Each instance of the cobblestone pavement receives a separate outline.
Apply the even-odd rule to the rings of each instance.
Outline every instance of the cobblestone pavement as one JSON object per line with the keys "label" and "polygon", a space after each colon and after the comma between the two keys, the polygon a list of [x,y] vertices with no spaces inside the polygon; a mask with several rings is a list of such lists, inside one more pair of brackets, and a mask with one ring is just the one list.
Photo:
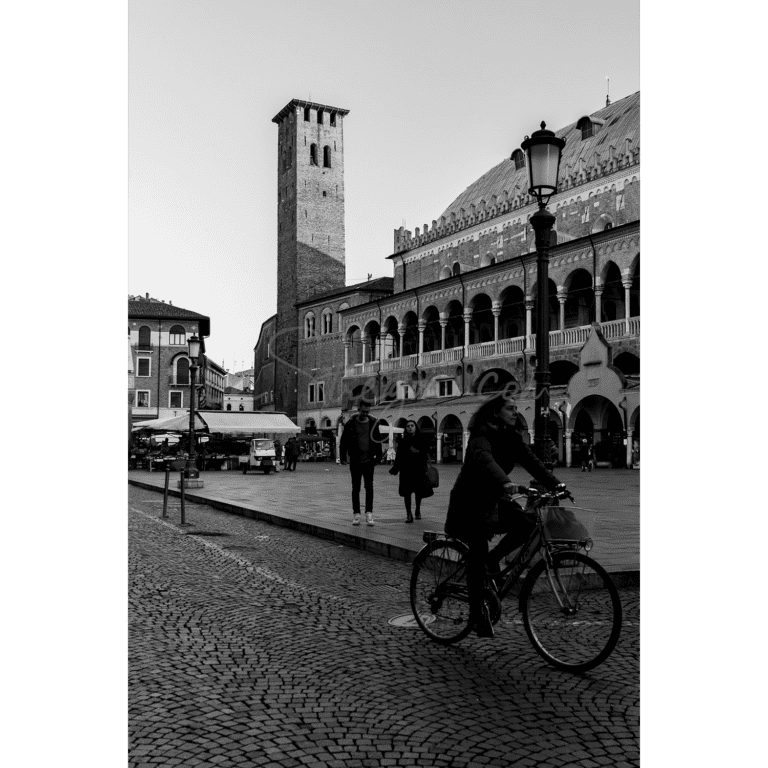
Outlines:
{"label": "cobblestone pavement", "polygon": [[[205,488],[189,490],[193,495],[226,503],[291,521],[299,526],[324,529],[316,533],[342,539],[338,543],[348,544],[346,537],[355,536],[362,547],[382,554],[386,552],[384,545],[392,545],[402,551],[416,553],[422,545],[423,530],[442,530],[448,505],[449,494],[460,469],[459,464],[442,464],[439,469],[441,482],[434,495],[423,503],[423,520],[406,526],[403,500],[398,495],[398,479],[389,475],[387,465],[376,468],[374,484],[374,527],[351,527],[350,468],[332,463],[300,463],[296,472],[265,475],[253,472],[247,475],[234,471],[207,471],[202,474]],[[598,515],[584,518],[595,542],[594,555],[609,572],[639,570],[640,537],[639,492],[639,471],[603,469],[584,474],[577,468],[557,468],[556,474],[572,491],[577,501],[577,509],[595,509]],[[151,484],[162,491],[165,473],[138,470],[129,472],[129,481]],[[510,475],[513,482],[523,484],[530,481],[529,474],[517,466]],[[176,487],[178,476],[174,475],[172,488]]]}
{"label": "cobblestone pavement", "polygon": [[157,766],[330,766],[462,766],[623,767],[638,766],[639,602],[637,589],[621,590],[626,617],[619,645],[605,664],[583,675],[566,674],[548,666],[532,649],[512,605],[507,603],[494,640],[470,637],[449,648],[434,644],[416,628],[389,625],[391,618],[410,614],[408,595],[409,566],[298,532],[195,504],[188,506],[189,529],[160,519],[163,498],[155,492],[129,488],[130,636],[130,768]]}

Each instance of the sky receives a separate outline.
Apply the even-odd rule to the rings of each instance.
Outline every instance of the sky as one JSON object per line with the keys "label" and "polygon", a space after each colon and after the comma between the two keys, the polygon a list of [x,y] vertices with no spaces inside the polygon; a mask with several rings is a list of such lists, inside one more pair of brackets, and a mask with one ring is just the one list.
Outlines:
{"label": "sky", "polygon": [[277,125],[270,120],[294,97],[345,108],[346,284],[392,274],[393,231],[404,223],[410,231],[436,219],[467,186],[511,154],[543,119],[554,130],[603,107],[609,82],[612,101],[640,90],[639,2],[596,0],[550,2],[475,0],[353,2],[345,0],[267,2],[258,0],[128,0],[128,140],[129,146],[128,293],[152,296],[211,317],[211,335],[205,344],[208,355],[231,371],[251,367],[260,326],[276,309],[277,207]]}

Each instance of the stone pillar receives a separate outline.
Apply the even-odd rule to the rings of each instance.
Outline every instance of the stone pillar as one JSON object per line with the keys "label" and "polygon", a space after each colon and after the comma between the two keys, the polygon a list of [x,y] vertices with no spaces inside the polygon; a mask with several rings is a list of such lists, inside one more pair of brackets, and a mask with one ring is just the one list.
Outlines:
{"label": "stone pillar", "polygon": [[350,341],[346,338],[343,343],[344,345],[344,359],[345,373],[349,366],[349,357]]}
{"label": "stone pillar", "polygon": [[622,286],[624,287],[625,295],[625,319],[627,328],[626,332],[629,333],[630,305],[630,291],[632,284],[632,280],[623,278],[622,281]]}
{"label": "stone pillar", "polygon": [[426,321],[419,321],[418,325],[419,341],[419,345],[418,350],[420,363],[424,350],[424,335],[426,328]]}
{"label": "stone pillar", "polygon": [[603,286],[597,283],[594,289],[595,303],[595,322],[600,323],[602,322],[602,314],[601,299],[603,291]]}
{"label": "stone pillar", "polygon": [[361,332],[362,356],[362,362],[364,365],[367,361],[367,347],[368,337],[365,332]]}
{"label": "stone pillar", "polygon": [[469,431],[463,431],[462,442],[462,463],[466,456],[466,451],[469,440],[470,435]]}
{"label": "stone pillar", "polygon": [[630,469],[632,468],[633,458],[633,452],[632,448],[633,444],[633,429],[627,429],[626,462],[626,467]]}
{"label": "stone pillar", "polygon": [[[532,333],[532,312],[534,305],[534,300],[525,300],[526,320],[526,337],[530,337]],[[528,346],[527,339],[526,341],[526,347]]]}
{"label": "stone pillar", "polygon": [[447,317],[445,317],[443,313],[440,313],[439,323],[441,328],[441,350],[445,351],[445,341],[447,322]]}
{"label": "stone pillar", "polygon": [[558,290],[557,294],[557,298],[559,303],[559,330],[565,330],[565,304],[567,297],[567,292]]}
{"label": "stone pillar", "polygon": [[497,300],[492,301],[492,312],[494,319],[494,341],[497,343],[499,340],[499,319],[501,311],[501,303]]}
{"label": "stone pillar", "polygon": [[399,357],[403,358],[404,354],[404,339],[406,330],[398,327],[399,341]]}
{"label": "stone pillar", "polygon": [[436,434],[436,464],[443,464],[442,457],[442,445],[443,433],[438,431]]}
{"label": "stone pillar", "polygon": [[565,429],[565,454],[566,467],[570,468],[572,465],[572,438],[573,430]]}
{"label": "stone pillar", "polygon": [[470,324],[472,317],[472,313],[466,309],[463,314],[464,326],[464,334],[465,338],[464,343],[465,357],[468,353],[468,349],[470,344]]}
{"label": "stone pillar", "polygon": [[534,428],[529,428],[528,430],[530,438],[530,443],[531,447],[533,447],[535,442],[535,432]]}

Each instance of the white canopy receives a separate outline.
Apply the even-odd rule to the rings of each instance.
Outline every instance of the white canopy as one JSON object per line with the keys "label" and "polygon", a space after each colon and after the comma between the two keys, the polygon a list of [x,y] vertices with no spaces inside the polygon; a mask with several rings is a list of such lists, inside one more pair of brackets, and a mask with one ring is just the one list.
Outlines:
{"label": "white canopy", "polygon": [[[195,413],[195,430],[206,430],[212,433],[233,434],[243,434],[247,435],[260,433],[273,434],[296,434],[302,431],[284,413],[264,412],[245,412],[203,411]],[[189,429],[189,415],[180,416],[140,423],[135,426],[133,430],[146,429],[162,431],[175,430],[185,431]]]}

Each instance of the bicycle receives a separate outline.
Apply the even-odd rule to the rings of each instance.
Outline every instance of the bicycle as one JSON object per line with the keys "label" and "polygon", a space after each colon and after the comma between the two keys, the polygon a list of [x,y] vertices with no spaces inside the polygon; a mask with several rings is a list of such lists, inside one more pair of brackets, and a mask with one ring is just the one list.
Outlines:
{"label": "bicycle", "polygon": [[[592,539],[587,536],[553,538],[554,522],[551,508],[559,508],[559,501],[565,498],[574,499],[562,484],[554,493],[545,493],[534,487],[520,489],[528,501],[524,513],[535,521],[535,527],[530,537],[507,566],[497,575],[487,577],[484,598],[490,620],[496,625],[501,616],[501,604],[528,568],[519,591],[519,606],[527,635],[534,648],[548,663],[561,670],[581,672],[594,668],[606,660],[615,647],[621,631],[622,609],[618,591],[604,568],[586,554],[593,546]],[[418,625],[432,640],[446,645],[460,641],[472,632],[466,576],[467,544],[446,534],[426,531],[423,536],[425,545],[414,558],[410,589],[411,608]]]}

